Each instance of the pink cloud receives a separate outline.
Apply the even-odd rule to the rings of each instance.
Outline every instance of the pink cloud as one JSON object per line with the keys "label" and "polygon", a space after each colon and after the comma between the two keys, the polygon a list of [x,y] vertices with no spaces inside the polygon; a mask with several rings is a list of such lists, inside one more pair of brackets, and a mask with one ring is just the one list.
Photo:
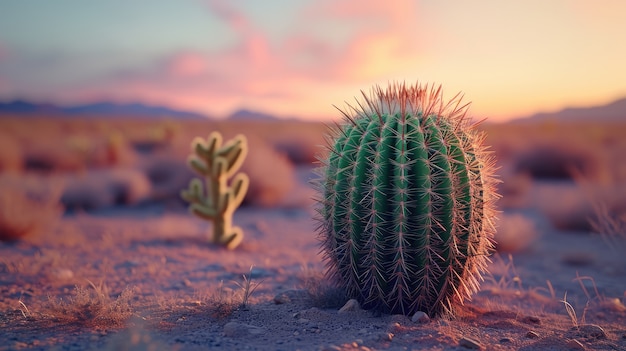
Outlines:
{"label": "pink cloud", "polygon": [[[112,75],[103,80],[88,82],[60,92],[67,99],[96,100],[104,97],[120,101],[138,100],[213,113],[223,114],[243,105],[278,110],[284,114],[310,112],[311,106],[322,106],[330,111],[333,100],[321,105],[315,98],[332,86],[359,84],[381,79],[392,69],[401,70],[419,49],[415,44],[416,31],[413,14],[416,10],[412,1],[396,1],[392,7],[373,1],[349,1],[338,4],[332,0],[318,1],[298,15],[300,26],[280,40],[271,41],[266,33],[241,11],[227,1],[209,0],[207,9],[228,25],[238,39],[230,46],[217,51],[180,51],[158,60],[141,72],[125,72]],[[344,42],[334,43],[317,35],[308,28],[347,22],[350,26],[350,35]]]}
{"label": "pink cloud", "polygon": [[166,70],[169,74],[175,77],[191,77],[204,74],[207,71],[209,64],[206,59],[202,54],[194,52],[181,52],[176,54],[168,60]]}

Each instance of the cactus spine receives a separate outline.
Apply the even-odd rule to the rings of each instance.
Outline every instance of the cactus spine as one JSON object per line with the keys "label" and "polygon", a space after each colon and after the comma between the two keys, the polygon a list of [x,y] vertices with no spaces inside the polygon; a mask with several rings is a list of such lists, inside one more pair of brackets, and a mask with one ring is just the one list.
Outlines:
{"label": "cactus spine", "polygon": [[[213,234],[210,240],[214,244],[222,245],[229,249],[233,249],[239,245],[244,237],[241,228],[232,226],[232,216],[235,210],[242,202],[248,189],[249,180],[246,174],[242,173],[235,174],[241,166],[247,154],[248,150],[246,138],[242,135],[238,135],[222,146],[222,135],[217,132],[212,132],[206,140],[199,137],[194,139],[192,143],[192,153],[188,159],[189,166],[196,172],[204,177],[204,183],[196,177],[190,181],[188,189],[181,191],[181,197],[190,203],[190,212],[199,217],[213,222]],[[234,175],[229,187],[227,180]]]}
{"label": "cactus spine", "polygon": [[348,112],[341,111],[345,118],[329,139],[328,154],[319,170],[319,232],[328,276],[345,289],[350,297],[355,298],[366,308],[374,308],[390,313],[412,314],[422,310],[431,315],[452,314],[454,304],[461,303],[477,290],[493,248],[495,185],[493,159],[482,143],[484,138],[464,116],[469,104],[461,105],[460,94],[447,103],[442,101],[441,88],[417,85],[393,84],[384,90],[376,86],[362,102],[357,100],[358,108],[350,106]]}

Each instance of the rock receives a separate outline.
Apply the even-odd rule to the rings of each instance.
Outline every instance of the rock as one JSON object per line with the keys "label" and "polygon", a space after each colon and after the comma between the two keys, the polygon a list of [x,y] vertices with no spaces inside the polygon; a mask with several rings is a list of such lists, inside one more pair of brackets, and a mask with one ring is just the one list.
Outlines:
{"label": "rock", "polygon": [[413,315],[411,319],[414,323],[425,324],[430,322],[430,318],[429,317],[425,312],[419,311]]}
{"label": "rock", "polygon": [[600,326],[593,324],[583,324],[585,325],[581,325],[577,328],[573,328],[578,330],[578,335],[585,338],[606,339],[607,337],[606,333],[605,332]]}
{"label": "rock", "polygon": [[465,337],[464,337],[459,340],[459,346],[464,347],[470,349],[481,350],[484,348],[483,347],[481,343],[471,338]]}
{"label": "rock", "polygon": [[225,325],[223,331],[225,336],[230,337],[240,337],[250,335],[259,335],[264,333],[267,331],[263,328],[259,327],[240,323],[236,322],[230,322]]}
{"label": "rock", "polygon": [[338,312],[339,314],[347,312],[359,311],[361,309],[360,305],[357,300],[353,299],[351,299],[346,302],[346,303]]}

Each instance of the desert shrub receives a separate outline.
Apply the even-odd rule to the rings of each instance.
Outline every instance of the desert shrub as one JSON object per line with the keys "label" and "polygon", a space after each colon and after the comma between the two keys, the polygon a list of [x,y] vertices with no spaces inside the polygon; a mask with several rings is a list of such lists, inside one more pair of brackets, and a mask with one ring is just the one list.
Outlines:
{"label": "desert shrub", "polygon": [[131,169],[104,169],[100,170],[94,170],[78,174],[71,174],[57,177],[62,179],[65,184],[61,201],[66,208],[72,210],[91,210],[118,205],[133,205],[149,198],[151,194],[151,183],[142,171]]}
{"label": "desert shrub", "polygon": [[23,162],[25,171],[34,172],[42,174],[48,174],[58,172],[74,172],[83,171],[86,167],[85,163],[81,155],[70,153],[62,148],[56,146],[47,148],[49,147],[42,146],[42,147],[31,148],[25,152]]}
{"label": "desert shrub", "polygon": [[22,168],[22,151],[18,141],[10,135],[5,133],[0,133],[0,172],[19,172]]}
{"label": "desert shrub", "polygon": [[320,147],[320,143],[305,137],[299,138],[295,137],[283,138],[274,142],[273,145],[276,150],[286,156],[293,165],[310,165],[317,162],[317,156],[322,148]]}
{"label": "desert shrub", "polygon": [[499,207],[505,209],[514,209],[526,207],[528,203],[528,194],[532,184],[532,178],[526,173],[516,173],[509,162],[501,166],[498,171],[498,177],[502,182],[497,184],[497,193],[501,195],[501,198],[497,202]]}
{"label": "desert shrub", "polygon": [[136,162],[137,156],[130,144],[123,134],[118,131],[114,131],[107,134],[105,138],[100,138],[100,140],[96,141],[85,157],[85,163],[90,167],[128,167]]}
{"label": "desert shrub", "polygon": [[514,168],[517,173],[525,173],[530,175],[533,179],[554,180],[573,180],[577,175],[581,175],[591,179],[600,179],[604,177],[606,169],[599,154],[571,143],[564,144],[558,141],[551,143],[543,143],[535,146],[526,151],[519,154],[514,162]]}
{"label": "desert shrub", "polygon": [[182,189],[187,188],[189,182],[195,175],[187,165],[186,160],[182,157],[166,154],[161,155],[146,155],[141,163],[140,168],[144,173],[150,182],[152,187],[151,199],[158,201],[175,201],[183,205],[184,204],[179,194]]}
{"label": "desert shrub", "polygon": [[529,217],[520,213],[505,213],[507,212],[499,214],[499,220],[496,226],[497,230],[495,236],[496,246],[496,250],[500,252],[509,252],[509,253],[522,251],[528,249],[538,237],[538,233],[535,222]]}
{"label": "desert shrub", "polygon": [[281,205],[288,194],[294,188],[295,182],[295,175],[293,166],[286,157],[278,152],[263,140],[250,135],[248,138],[249,149],[249,153],[240,170],[250,177],[250,183],[248,191],[244,200],[244,204],[267,207]]}
{"label": "desert shrub", "polygon": [[62,207],[59,202],[60,190],[49,182],[45,182],[38,178],[28,177],[14,177],[5,175],[0,178],[0,241],[11,241],[19,239],[27,235],[40,231],[60,216],[62,212]]}

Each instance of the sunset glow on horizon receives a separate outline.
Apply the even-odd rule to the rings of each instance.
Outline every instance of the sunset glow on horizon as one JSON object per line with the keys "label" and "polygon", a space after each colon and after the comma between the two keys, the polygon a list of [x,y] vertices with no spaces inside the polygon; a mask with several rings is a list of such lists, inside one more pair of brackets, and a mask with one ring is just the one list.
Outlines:
{"label": "sunset glow on horizon", "polygon": [[491,0],[464,2],[399,0],[395,1],[324,0],[259,2],[254,0],[135,1],[83,2],[60,0],[51,2],[10,1],[0,5],[0,101],[20,99],[61,104],[78,104],[98,101],[135,102],[166,106],[220,117],[242,108],[283,116],[314,120],[339,118],[333,105],[341,106],[372,86],[397,81],[442,84],[447,99],[463,91],[465,101],[472,102],[469,115],[500,121],[544,111],[604,104],[626,96],[626,46],[622,43],[626,35],[626,2],[618,0],[591,2],[583,0],[525,1],[506,2]]}

